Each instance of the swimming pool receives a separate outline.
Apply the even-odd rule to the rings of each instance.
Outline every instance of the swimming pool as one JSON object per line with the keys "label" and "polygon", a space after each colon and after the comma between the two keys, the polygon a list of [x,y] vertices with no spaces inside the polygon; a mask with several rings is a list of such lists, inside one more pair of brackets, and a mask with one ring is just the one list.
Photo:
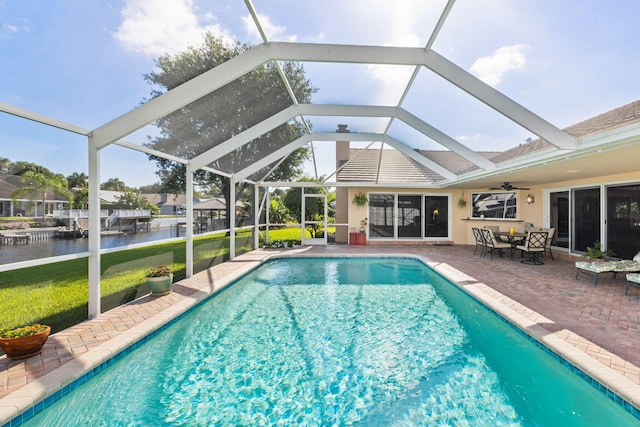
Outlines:
{"label": "swimming pool", "polygon": [[416,259],[326,259],[280,260],[269,262],[173,323],[24,425],[270,425],[279,421],[285,424],[431,425],[441,423],[479,425],[634,425],[638,420],[483,306],[467,296]]}

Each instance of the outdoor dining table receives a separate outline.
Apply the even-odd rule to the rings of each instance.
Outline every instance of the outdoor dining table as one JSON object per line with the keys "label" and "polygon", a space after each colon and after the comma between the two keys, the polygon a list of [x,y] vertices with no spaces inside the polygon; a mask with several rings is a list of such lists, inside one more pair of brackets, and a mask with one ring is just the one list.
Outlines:
{"label": "outdoor dining table", "polygon": [[511,259],[513,259],[517,244],[522,243],[527,236],[527,233],[515,231],[516,232],[504,231],[498,231],[493,234],[502,238],[506,238],[511,245]]}

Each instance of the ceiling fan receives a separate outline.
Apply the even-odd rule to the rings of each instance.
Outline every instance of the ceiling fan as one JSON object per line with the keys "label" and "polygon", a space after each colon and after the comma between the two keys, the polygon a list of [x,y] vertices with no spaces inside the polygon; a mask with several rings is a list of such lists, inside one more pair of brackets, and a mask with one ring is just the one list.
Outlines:
{"label": "ceiling fan", "polygon": [[488,190],[501,190],[501,189],[505,191],[518,190],[529,190],[529,188],[521,187],[516,187],[512,185],[508,182],[504,182],[500,187],[491,188]]}

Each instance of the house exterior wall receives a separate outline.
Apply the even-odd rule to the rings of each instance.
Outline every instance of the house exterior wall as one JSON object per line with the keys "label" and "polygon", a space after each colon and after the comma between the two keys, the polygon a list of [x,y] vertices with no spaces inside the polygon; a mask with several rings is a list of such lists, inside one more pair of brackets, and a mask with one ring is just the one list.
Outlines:
{"label": "house exterior wall", "polygon": [[[513,220],[491,219],[471,219],[471,193],[487,192],[487,188],[449,189],[411,189],[367,187],[353,187],[348,189],[348,218],[349,230],[356,231],[360,228],[360,221],[368,215],[368,205],[364,207],[355,206],[351,201],[356,193],[363,191],[367,196],[371,193],[425,194],[450,195],[451,199],[450,221],[451,225],[451,240],[453,244],[474,244],[474,239],[471,228],[476,227],[482,228],[486,225],[498,225],[503,228],[513,227],[522,232],[527,222],[538,226],[546,226],[549,220],[548,215],[549,210],[545,196],[548,190],[564,189],[569,190],[574,188],[621,184],[640,184],[640,171],[636,172],[602,176],[595,180],[591,178],[560,181],[543,186],[533,186],[528,190],[516,190],[518,200],[517,209],[517,219]],[[462,207],[458,206],[458,200],[463,197],[463,191],[467,206]],[[536,200],[531,204],[526,203],[526,199],[530,193]],[[405,239],[404,241],[415,241],[417,239]]]}

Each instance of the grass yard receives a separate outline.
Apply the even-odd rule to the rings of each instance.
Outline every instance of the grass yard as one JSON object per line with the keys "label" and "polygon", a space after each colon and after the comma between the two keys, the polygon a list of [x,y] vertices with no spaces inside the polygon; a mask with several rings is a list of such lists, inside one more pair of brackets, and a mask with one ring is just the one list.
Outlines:
{"label": "grass yard", "polygon": [[[50,325],[53,333],[88,319],[88,259],[77,259],[67,261],[0,273],[0,299],[2,306],[0,313],[0,325],[17,326],[38,322]],[[101,283],[102,311],[109,310],[148,293],[144,283],[146,269],[159,265],[170,265],[174,271],[174,281],[184,279],[186,269],[185,242],[181,241],[116,252],[103,255],[101,261],[102,278]],[[202,271],[214,265],[229,259],[229,237],[224,234],[194,238],[194,272]],[[239,232],[236,236],[236,253],[251,251],[252,236],[250,232]]]}
{"label": "grass yard", "polygon": [[[299,244],[301,240],[301,230],[299,226],[292,226],[284,228],[269,228],[269,242],[273,243],[278,242],[294,242]],[[264,228],[261,231],[261,236],[260,245],[265,245],[265,240],[266,235]],[[335,233],[335,227],[330,227],[326,228],[329,233]],[[311,236],[308,230],[305,230],[305,238],[310,238]]]}

